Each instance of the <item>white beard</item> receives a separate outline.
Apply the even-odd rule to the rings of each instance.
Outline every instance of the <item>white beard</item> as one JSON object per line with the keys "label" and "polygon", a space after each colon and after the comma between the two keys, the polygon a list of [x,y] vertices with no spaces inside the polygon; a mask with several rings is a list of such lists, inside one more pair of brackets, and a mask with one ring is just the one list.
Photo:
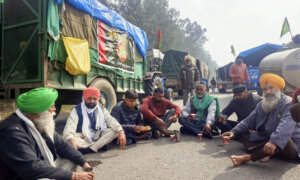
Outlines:
{"label": "white beard", "polygon": [[53,140],[54,135],[55,131],[55,123],[54,118],[55,112],[52,113],[48,111],[45,112],[41,113],[40,112],[40,117],[35,119],[34,120],[33,122],[35,126],[40,133],[45,133]]}
{"label": "white beard", "polygon": [[282,92],[278,91],[273,95],[275,96],[269,97],[264,94],[262,102],[262,107],[265,113],[268,113],[277,107],[279,101],[281,97],[281,93]]}

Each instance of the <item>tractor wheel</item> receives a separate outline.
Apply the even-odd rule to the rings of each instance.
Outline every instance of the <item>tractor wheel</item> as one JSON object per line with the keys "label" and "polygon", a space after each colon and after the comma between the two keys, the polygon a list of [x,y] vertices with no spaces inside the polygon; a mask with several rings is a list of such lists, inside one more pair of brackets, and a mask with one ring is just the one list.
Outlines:
{"label": "tractor wheel", "polygon": [[152,79],[146,80],[145,81],[145,96],[147,97],[152,95],[154,91],[154,89],[158,87],[162,87],[162,85],[161,78],[159,76],[155,75],[154,75]]}

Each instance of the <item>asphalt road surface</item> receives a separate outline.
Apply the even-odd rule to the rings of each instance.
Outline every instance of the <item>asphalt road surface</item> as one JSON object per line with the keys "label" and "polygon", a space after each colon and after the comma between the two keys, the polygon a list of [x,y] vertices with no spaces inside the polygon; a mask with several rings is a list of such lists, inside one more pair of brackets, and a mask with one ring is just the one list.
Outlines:
{"label": "asphalt road surface", "polygon": [[[163,137],[159,139],[153,139],[145,141],[141,141],[134,145],[129,146],[125,149],[121,149],[115,145],[110,145],[108,151],[85,155],[88,160],[98,159],[103,163],[93,168],[97,180],[128,179],[194,179],[248,179],[263,179],[265,180],[270,179],[274,180],[279,179],[300,179],[300,167],[297,163],[286,162],[275,158],[266,163],[256,162],[252,162],[236,167],[231,163],[230,155],[241,155],[245,153],[243,146],[239,143],[231,140],[228,144],[224,144],[223,140],[219,137],[215,137],[211,140],[204,138],[201,142],[196,136],[186,135],[182,135],[182,142],[172,142],[169,138]],[[221,109],[225,107],[232,97],[232,94],[214,94],[220,99]],[[64,114],[58,117],[57,126],[62,127],[68,114]],[[170,129],[179,130],[180,124],[177,123],[172,125]],[[182,108],[182,100],[175,100],[174,102]],[[63,130],[59,127],[58,131]],[[237,118],[235,116],[230,118]]]}

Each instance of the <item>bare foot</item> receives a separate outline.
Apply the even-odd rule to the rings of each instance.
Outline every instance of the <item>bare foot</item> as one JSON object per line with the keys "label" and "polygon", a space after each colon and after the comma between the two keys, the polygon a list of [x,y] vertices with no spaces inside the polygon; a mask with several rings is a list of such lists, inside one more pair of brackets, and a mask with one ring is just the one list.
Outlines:
{"label": "bare foot", "polygon": [[249,155],[237,156],[233,155],[232,157],[231,155],[231,159],[234,165],[237,166],[238,166],[251,160],[251,156]]}
{"label": "bare foot", "polygon": [[265,162],[269,161],[271,157],[269,156],[266,157],[261,159],[260,162]]}

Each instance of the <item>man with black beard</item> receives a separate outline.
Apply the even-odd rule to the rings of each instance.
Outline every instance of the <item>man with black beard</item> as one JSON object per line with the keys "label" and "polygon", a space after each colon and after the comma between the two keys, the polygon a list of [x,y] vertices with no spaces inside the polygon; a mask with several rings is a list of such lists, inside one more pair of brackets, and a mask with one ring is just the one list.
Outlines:
{"label": "man with black beard", "polygon": [[151,126],[151,128],[154,137],[159,138],[161,134],[163,134],[168,137],[174,133],[177,138],[177,131],[172,131],[168,130],[172,123],[176,123],[177,122],[177,118],[181,115],[181,111],[180,107],[176,105],[164,97],[164,89],[162,88],[155,88],[154,91],[153,95],[148,97],[143,100],[143,103],[140,109],[140,110],[143,115],[144,119],[144,123]]}
{"label": "man with black beard", "polygon": [[55,132],[55,123],[53,119],[56,110],[54,104],[58,96],[58,94],[56,90],[49,88],[37,88],[20,95],[17,99],[18,108],[16,112],[0,123],[0,179],[8,179],[12,180],[27,179],[46,179],[69,180],[94,180],[94,172],[76,172],[77,165],[81,166],[85,169],[90,169],[90,166],[80,152],[76,151],[69,143],[64,142],[62,138]]}
{"label": "man with black beard", "polygon": [[72,110],[65,126],[63,134],[63,138],[67,141],[76,149],[77,149],[84,154],[89,153],[98,152],[98,150],[102,148],[106,149],[105,146],[111,142],[117,137],[121,148],[125,148],[126,142],[126,138],[122,127],[115,118],[113,118],[110,114],[99,102],[100,92],[97,88],[93,87],[89,87],[83,91],[83,101],[74,108]]}
{"label": "man with black beard", "polygon": [[223,138],[229,139],[237,137],[239,141],[243,143],[250,154],[239,156],[230,156],[234,165],[240,165],[247,162],[260,160],[264,162],[269,160],[273,156],[277,156],[287,160],[299,160],[300,142],[300,128],[293,120],[290,113],[290,108],[292,103],[292,99],[281,92],[285,86],[285,81],[280,76],[273,74],[263,74],[260,79],[260,84],[263,89],[263,100],[260,102],[252,113],[238,124],[229,132],[223,133]]}
{"label": "man with black beard", "polygon": [[[218,119],[219,120],[215,122],[215,124],[222,132],[223,133],[229,131],[233,128],[240,122],[244,119],[255,109],[257,105],[262,99],[260,96],[252,94],[252,93],[247,91],[246,86],[242,84],[238,84],[240,85],[235,86],[233,90],[234,96],[232,100],[230,102],[222,111]],[[237,116],[237,121],[229,120],[227,118],[235,112]]]}
{"label": "man with black beard", "polygon": [[194,90],[195,92],[194,86],[195,88],[195,82],[200,81],[200,73],[196,66],[191,62],[195,61],[193,57],[188,55],[187,54],[184,58],[185,64],[181,65],[179,74],[178,78],[179,90],[180,88],[183,92],[183,105],[185,106],[186,103],[189,98],[189,94],[191,96],[194,96]]}

